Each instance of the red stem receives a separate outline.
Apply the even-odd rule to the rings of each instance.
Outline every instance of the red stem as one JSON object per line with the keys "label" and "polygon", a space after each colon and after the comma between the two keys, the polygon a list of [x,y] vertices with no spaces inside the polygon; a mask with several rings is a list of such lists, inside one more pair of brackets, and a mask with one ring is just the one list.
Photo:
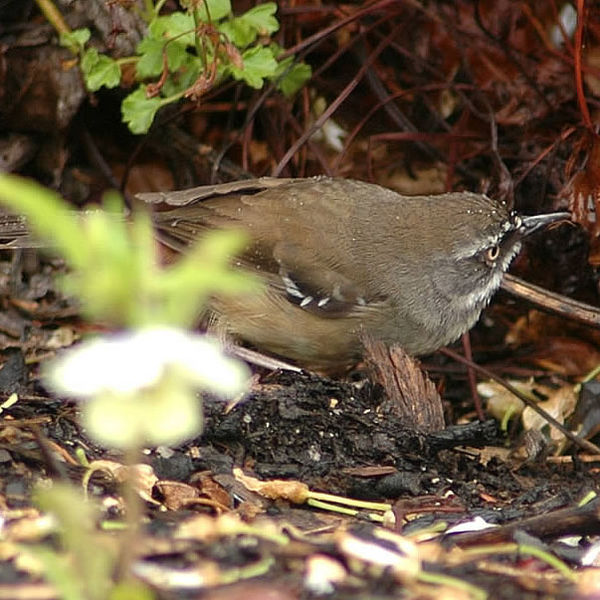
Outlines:
{"label": "red stem", "polygon": [[577,0],[577,28],[575,33],[574,64],[577,99],[584,124],[589,130],[593,129],[593,125],[591,119],[588,107],[586,103],[584,92],[582,72],[582,60],[583,32],[586,8],[585,5],[585,0]]}

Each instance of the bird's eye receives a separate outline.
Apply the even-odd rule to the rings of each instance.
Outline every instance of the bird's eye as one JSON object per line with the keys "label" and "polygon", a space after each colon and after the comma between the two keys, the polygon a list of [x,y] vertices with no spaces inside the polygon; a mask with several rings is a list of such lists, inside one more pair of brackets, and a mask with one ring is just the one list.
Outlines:
{"label": "bird's eye", "polygon": [[495,262],[497,259],[500,253],[500,248],[498,245],[494,245],[486,250],[485,253],[485,258],[486,262],[491,263]]}

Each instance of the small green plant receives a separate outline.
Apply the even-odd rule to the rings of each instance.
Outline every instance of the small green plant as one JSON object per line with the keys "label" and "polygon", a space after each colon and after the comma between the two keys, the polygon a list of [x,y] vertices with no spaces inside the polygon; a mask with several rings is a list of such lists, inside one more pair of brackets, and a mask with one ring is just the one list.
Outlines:
{"label": "small green plant", "polygon": [[116,580],[113,579],[119,557],[119,547],[116,539],[103,532],[96,531],[96,520],[100,514],[92,502],[84,502],[81,493],[71,486],[57,483],[50,489],[38,488],[34,499],[37,505],[45,512],[53,517],[56,530],[59,535],[59,547],[55,549],[47,545],[40,545],[24,547],[23,551],[33,555],[41,565],[49,581],[54,587],[62,600],[115,600],[126,597],[130,600],[151,600],[154,596],[143,584],[127,576]]}
{"label": "small green plant", "polygon": [[89,340],[62,354],[45,368],[45,381],[56,392],[84,400],[82,418],[90,434],[103,445],[133,450],[144,444],[175,444],[198,433],[202,427],[202,411],[195,390],[206,389],[230,398],[243,391],[249,374],[243,365],[223,356],[215,342],[184,330],[193,325],[208,294],[256,293],[257,283],[229,266],[231,256],[241,249],[245,239],[236,232],[216,232],[202,241],[177,263],[167,268],[160,265],[150,219],[146,213],[135,213],[128,222],[120,215],[120,199],[113,194],[105,202],[112,209],[73,213],[58,195],[28,180],[6,175],[0,177],[0,199],[13,210],[23,213],[38,236],[49,241],[72,269],[62,280],[63,291],[80,299],[82,314],[92,321],[102,321],[130,331],[99,339]]}
{"label": "small green plant", "polygon": [[[89,319],[112,323],[122,331],[84,341],[43,365],[44,383],[55,392],[82,400],[82,419],[88,435],[103,445],[123,450],[130,466],[135,464],[144,445],[176,444],[199,433],[203,426],[201,402],[197,392],[205,390],[231,398],[244,392],[250,375],[246,366],[224,355],[216,342],[184,329],[191,326],[208,294],[257,292],[257,284],[229,266],[231,256],[243,246],[243,238],[232,232],[210,236],[173,267],[161,267],[149,217],[139,212],[126,222],[120,213],[120,199],[113,195],[106,200],[106,209],[75,214],[57,194],[23,178],[0,174],[0,201],[15,211],[26,216],[34,233],[54,247],[66,260],[72,270],[62,279],[63,290],[80,298],[82,313]],[[127,522],[126,534],[115,539],[97,532],[94,513],[73,488],[57,486],[38,495],[40,507],[56,517],[63,549],[40,545],[31,549],[49,580],[64,600],[128,599],[147,600],[153,597],[148,589],[131,577],[130,570],[142,509],[131,479],[124,486]]]}
{"label": "small green plant", "polygon": [[284,95],[291,96],[311,77],[311,67],[304,63],[295,63],[292,56],[279,60],[283,49],[268,38],[280,28],[275,15],[278,6],[272,1],[257,5],[238,17],[233,14],[230,0],[188,0],[182,3],[188,9],[160,15],[165,0],[147,0],[144,17],[148,24],[147,33],[138,45],[136,56],[114,59],[88,45],[91,35],[89,30],[83,29],[61,34],[61,43],[80,55],[80,66],[89,91],[96,91],[103,87],[112,88],[121,84],[121,66],[133,63],[139,85],[122,102],[122,116],[132,132],[138,134],[147,132],[159,108],[184,98],[197,99],[218,84],[230,78],[244,82],[252,88],[260,89],[266,80],[273,82]]}
{"label": "small green plant", "polygon": [[189,328],[198,317],[199,309],[210,293],[241,293],[256,290],[256,285],[250,278],[229,267],[230,258],[242,248],[245,242],[244,236],[234,231],[220,231],[206,237],[175,264],[167,268],[161,266],[149,216],[143,212],[134,213],[127,221],[123,216],[122,203],[116,192],[105,195],[104,209],[75,214],[59,195],[29,180],[9,175],[0,176],[0,200],[16,213],[25,215],[33,231],[63,257],[72,269],[61,281],[64,293],[81,299],[81,313],[90,320],[106,322],[117,327],[137,328],[157,325]]}

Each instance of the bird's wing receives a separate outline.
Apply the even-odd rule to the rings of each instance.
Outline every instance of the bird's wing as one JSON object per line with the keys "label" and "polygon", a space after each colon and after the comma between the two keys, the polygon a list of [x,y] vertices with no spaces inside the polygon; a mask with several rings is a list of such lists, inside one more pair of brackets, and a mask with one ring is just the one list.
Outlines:
{"label": "bird's wing", "polygon": [[301,179],[262,177],[263,178],[252,179],[209,185],[200,186],[188,189],[166,192],[147,192],[135,194],[137,198],[148,204],[164,204],[170,206],[186,206],[210,198],[238,193],[253,193],[286,185],[294,182],[301,181]]}
{"label": "bird's wing", "polygon": [[336,318],[363,313],[387,299],[375,296],[355,281],[351,265],[346,264],[347,250],[337,240],[335,234],[342,216],[340,198],[332,197],[330,202],[319,201],[319,179],[270,180],[278,183],[265,187],[256,186],[261,180],[249,181],[241,193],[239,187],[232,193],[229,188],[218,186],[223,193],[209,193],[203,188],[185,191],[188,202],[180,207],[156,213],[154,219],[159,240],[179,252],[212,229],[238,229],[250,237],[250,241],[237,262],[239,266],[259,274],[268,284],[269,292],[278,294],[307,311],[329,318]]}
{"label": "bird's wing", "polygon": [[26,217],[2,212],[0,215],[0,249],[9,249],[44,248],[49,246],[49,243],[38,240],[32,234]]}

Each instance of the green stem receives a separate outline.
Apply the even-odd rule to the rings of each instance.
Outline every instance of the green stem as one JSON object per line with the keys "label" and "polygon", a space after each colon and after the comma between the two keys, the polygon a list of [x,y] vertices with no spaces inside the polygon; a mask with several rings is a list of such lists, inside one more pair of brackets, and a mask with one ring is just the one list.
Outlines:
{"label": "green stem", "polygon": [[155,15],[157,16],[159,15],[162,8],[166,2],[168,0],[159,0],[156,5],[154,11],[155,11]]}
{"label": "green stem", "polygon": [[518,551],[522,554],[527,554],[533,556],[546,563],[560,573],[564,577],[572,582],[577,581],[577,575],[562,561],[557,557],[536,546],[523,544],[518,546]]}
{"label": "green stem", "polygon": [[425,571],[421,571],[417,577],[418,581],[431,584],[442,585],[460,590],[463,590],[469,593],[471,597],[477,600],[485,600],[487,597],[487,593],[482,589],[462,580],[449,576],[438,573],[429,573]]}
{"label": "green stem", "polygon": [[117,572],[116,582],[126,581],[131,578],[130,569],[132,563],[135,557],[135,550],[140,528],[140,522],[143,514],[141,497],[139,497],[135,480],[136,475],[135,471],[136,465],[140,464],[141,453],[138,446],[136,446],[127,450],[124,463],[130,470],[129,475],[124,483],[122,488],[123,498],[126,514],[126,522],[127,526],[120,540],[119,560],[117,564]]}

